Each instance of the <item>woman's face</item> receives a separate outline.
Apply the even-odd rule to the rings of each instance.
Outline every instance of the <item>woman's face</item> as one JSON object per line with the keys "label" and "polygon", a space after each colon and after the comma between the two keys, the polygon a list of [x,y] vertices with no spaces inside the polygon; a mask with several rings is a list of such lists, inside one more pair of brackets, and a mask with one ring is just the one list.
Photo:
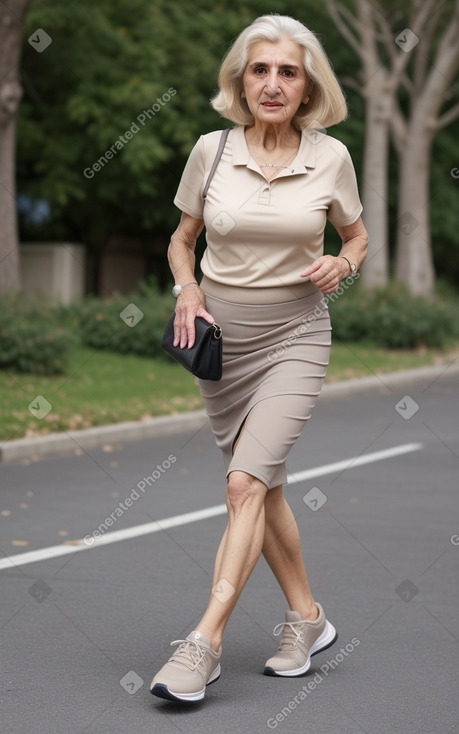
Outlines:
{"label": "woman's face", "polygon": [[303,51],[299,44],[284,36],[279,42],[259,41],[251,46],[248,61],[243,76],[243,92],[250,110],[256,121],[275,124],[290,122],[296,113],[303,99],[306,95],[309,82],[303,66]]}

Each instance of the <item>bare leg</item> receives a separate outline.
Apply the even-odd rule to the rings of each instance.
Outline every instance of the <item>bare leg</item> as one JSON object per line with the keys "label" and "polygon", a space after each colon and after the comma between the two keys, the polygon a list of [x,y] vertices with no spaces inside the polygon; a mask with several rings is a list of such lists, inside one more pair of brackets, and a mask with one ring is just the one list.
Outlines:
{"label": "bare leg", "polygon": [[267,488],[261,481],[242,471],[234,471],[229,475],[227,491],[228,523],[218,551],[214,570],[213,587],[207,608],[201,620],[195,627],[209,638],[213,649],[217,651],[221,643],[224,629],[231,613],[261,553],[265,528],[265,499]]}
{"label": "bare leg", "polygon": [[225,549],[228,532],[228,525],[227,525],[219,545],[214,566],[212,582],[212,588],[215,585],[221,576],[220,572],[221,568],[221,564]]}
{"label": "bare leg", "polygon": [[290,609],[298,611],[303,619],[317,619],[318,612],[309,586],[301,550],[301,546],[297,523],[289,506],[282,492],[282,485],[269,490],[265,499],[265,530],[262,551],[264,556],[280,585],[289,605]]}
{"label": "bare leg", "polygon": [[[244,472],[236,471],[229,474],[227,490],[228,524],[220,543],[215,561],[211,592],[208,606],[197,628],[209,637],[213,649],[218,651],[227,621],[262,551],[285,595],[290,608],[299,612],[302,619],[317,619],[318,611],[310,590],[303,561],[298,530],[293,514],[283,495],[281,486],[269,490],[261,481]],[[236,446],[243,432],[242,427]]]}

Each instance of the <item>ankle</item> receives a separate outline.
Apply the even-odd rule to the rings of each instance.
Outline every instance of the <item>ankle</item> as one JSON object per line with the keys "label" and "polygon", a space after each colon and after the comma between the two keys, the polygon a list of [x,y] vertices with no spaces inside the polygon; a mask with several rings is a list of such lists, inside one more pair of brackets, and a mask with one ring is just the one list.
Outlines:
{"label": "ankle", "polygon": [[313,603],[311,607],[308,608],[308,612],[306,616],[304,618],[310,621],[315,621],[318,619],[319,615],[319,609],[315,603]]}
{"label": "ankle", "polygon": [[203,634],[209,639],[212,650],[216,653],[218,653],[222,642],[222,635],[211,631],[206,628],[206,625],[199,625],[196,629]]}
{"label": "ankle", "polygon": [[218,654],[222,641],[222,637],[217,635],[207,635],[210,642],[211,650],[212,648],[213,652]]}
{"label": "ankle", "polygon": [[211,647],[214,652],[218,654],[222,642],[222,638],[210,638]]}
{"label": "ankle", "polygon": [[319,610],[314,601],[310,604],[302,606],[297,610],[299,613],[302,620],[312,621],[316,621],[319,616]]}

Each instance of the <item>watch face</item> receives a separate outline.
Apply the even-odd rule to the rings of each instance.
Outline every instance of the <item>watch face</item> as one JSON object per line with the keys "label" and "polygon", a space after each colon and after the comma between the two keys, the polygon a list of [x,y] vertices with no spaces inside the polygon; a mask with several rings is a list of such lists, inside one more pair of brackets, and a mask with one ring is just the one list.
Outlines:
{"label": "watch face", "polygon": [[172,288],[172,292],[173,296],[177,298],[180,293],[182,289],[182,286],[180,285],[176,285]]}

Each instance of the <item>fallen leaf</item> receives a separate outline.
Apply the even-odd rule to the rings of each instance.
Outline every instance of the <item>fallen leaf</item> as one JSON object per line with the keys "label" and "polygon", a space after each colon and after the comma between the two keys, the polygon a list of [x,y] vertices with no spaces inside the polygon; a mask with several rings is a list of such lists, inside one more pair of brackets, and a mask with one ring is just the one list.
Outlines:
{"label": "fallen leaf", "polygon": [[81,546],[85,545],[84,541],[80,540],[67,540],[62,544],[66,545],[75,546]]}

